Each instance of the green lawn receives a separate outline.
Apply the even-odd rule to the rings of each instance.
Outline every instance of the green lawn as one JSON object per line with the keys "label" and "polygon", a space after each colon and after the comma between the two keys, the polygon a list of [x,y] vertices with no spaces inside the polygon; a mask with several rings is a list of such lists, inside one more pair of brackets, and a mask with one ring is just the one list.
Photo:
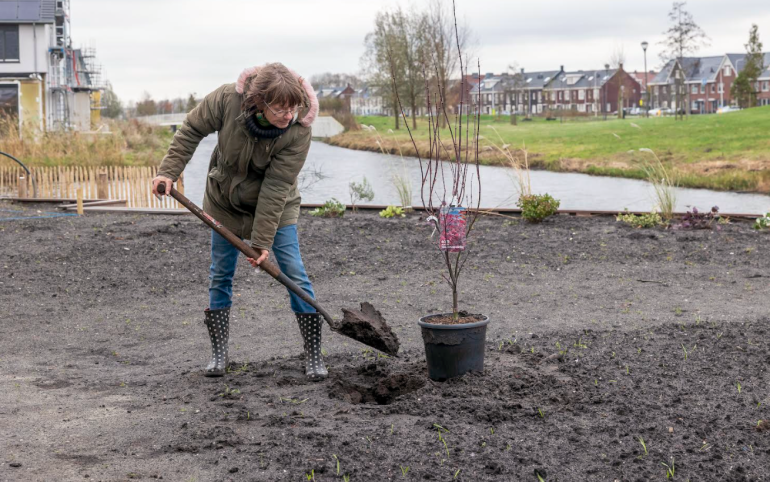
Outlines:
{"label": "green lawn", "polygon": [[[652,149],[663,161],[674,166],[679,173],[680,184],[693,187],[770,192],[770,106],[723,114],[692,116],[681,122],[671,117],[659,118],[644,118],[630,117],[624,120],[584,120],[546,121],[540,117],[530,122],[519,121],[518,126],[511,125],[508,117],[481,116],[482,144],[510,145],[511,149],[526,146],[532,167],[631,177],[641,177],[639,163],[646,154],[638,152],[640,148]],[[406,155],[411,144],[403,123],[398,131],[393,132],[394,118],[369,116],[358,118],[359,123],[374,126],[389,150],[400,145]],[[362,149],[377,149],[374,132],[364,130],[346,133],[333,139],[333,144]],[[423,120],[414,132],[418,140],[427,140],[427,123]],[[503,162],[502,157],[487,151],[485,163]],[[443,139],[449,139],[444,130]]]}

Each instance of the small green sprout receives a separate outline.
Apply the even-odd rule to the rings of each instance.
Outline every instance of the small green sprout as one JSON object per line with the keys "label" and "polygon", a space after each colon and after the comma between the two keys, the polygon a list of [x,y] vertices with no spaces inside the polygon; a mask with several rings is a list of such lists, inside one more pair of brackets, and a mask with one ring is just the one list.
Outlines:
{"label": "small green sprout", "polygon": [[646,444],[644,440],[640,435],[638,438],[638,439],[643,448],[644,452],[644,456],[647,456],[648,454],[648,450],[646,446]]}
{"label": "small green sprout", "polygon": [[545,414],[545,412],[541,409],[543,408],[538,408],[538,413],[540,417],[540,418],[544,418]]}
{"label": "small green sprout", "polygon": [[340,473],[340,463],[339,459],[336,454],[334,454],[332,455],[336,462],[336,474],[339,475]]}
{"label": "small green sprout", "polygon": [[408,466],[399,466],[401,470],[402,475],[405,479],[410,467]]}
{"label": "small green sprout", "polygon": [[456,480],[458,476],[462,469],[458,469],[454,474],[454,475],[453,479]]}
{"label": "small green sprout", "polygon": [[666,479],[674,479],[675,473],[675,469],[674,458],[672,457],[671,461],[671,465],[662,462],[661,464],[666,467]]}
{"label": "small green sprout", "polygon": [[737,382],[736,384],[739,395],[741,393],[742,387],[740,383],[741,382]]}
{"label": "small green sprout", "polygon": [[583,349],[587,349],[588,347],[588,345],[582,342],[582,337],[580,337],[573,345],[574,347]]}
{"label": "small green sprout", "polygon": [[315,481],[314,474],[314,469],[312,469],[310,474],[305,474],[307,481]]}

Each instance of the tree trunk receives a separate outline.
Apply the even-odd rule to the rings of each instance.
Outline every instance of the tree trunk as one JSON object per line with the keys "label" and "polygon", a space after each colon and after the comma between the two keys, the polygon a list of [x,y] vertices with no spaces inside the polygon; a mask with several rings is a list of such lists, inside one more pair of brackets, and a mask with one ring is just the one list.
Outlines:
{"label": "tree trunk", "polygon": [[396,110],[398,109],[394,108],[394,117],[395,125],[394,129],[397,130],[399,130],[399,123],[400,113]]}
{"label": "tree trunk", "polygon": [[458,298],[457,287],[456,283],[452,285],[453,309],[453,317],[456,319],[460,318],[459,317],[459,313]]}

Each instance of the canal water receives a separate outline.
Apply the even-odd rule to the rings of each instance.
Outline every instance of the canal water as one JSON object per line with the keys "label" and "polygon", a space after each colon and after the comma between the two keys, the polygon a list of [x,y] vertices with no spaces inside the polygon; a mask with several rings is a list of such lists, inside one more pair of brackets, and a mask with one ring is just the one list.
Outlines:
{"label": "canal water", "polygon": [[[412,184],[414,206],[421,206],[420,191],[421,174],[418,159],[386,155],[379,153],[350,150],[313,141],[302,175],[307,177],[306,183],[315,177],[312,173],[320,173],[323,177],[302,190],[303,203],[321,203],[333,197],[346,204],[350,203],[348,184],[352,181],[361,182],[365,175],[375,194],[373,201],[362,203],[378,205],[400,204],[396,188],[392,181],[393,172],[406,173]],[[626,208],[633,211],[650,211],[655,205],[653,187],[645,181],[570,173],[560,173],[544,171],[531,171],[532,193],[548,193],[561,201],[561,209],[621,211]],[[677,188],[677,211],[684,211],[694,206],[701,210],[707,210],[716,205],[724,213],[751,213],[762,214],[770,211],[770,196],[758,194],[743,194],[697,189]],[[513,171],[507,167],[480,166],[482,187],[481,208],[514,208],[518,195]],[[202,202],[209,159],[216,144],[216,135],[210,135],[202,141],[185,171],[185,193],[199,206]]]}

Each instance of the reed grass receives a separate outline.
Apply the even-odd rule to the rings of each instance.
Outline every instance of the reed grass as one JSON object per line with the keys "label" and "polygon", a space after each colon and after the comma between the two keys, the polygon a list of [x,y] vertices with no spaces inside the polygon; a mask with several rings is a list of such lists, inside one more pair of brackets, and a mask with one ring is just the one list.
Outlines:
{"label": "reed grass", "polygon": [[673,217],[673,213],[676,206],[676,196],[675,189],[678,185],[677,177],[674,170],[666,167],[657,155],[651,149],[643,148],[638,151],[651,155],[653,161],[646,157],[642,162],[642,169],[646,175],[647,181],[651,183],[654,189],[657,207],[660,211],[661,215],[666,222],[670,222]]}
{"label": "reed grass", "polygon": [[43,132],[23,125],[21,132],[15,118],[3,117],[0,121],[0,150],[18,158],[28,166],[158,166],[168,148],[174,134],[166,127],[147,126],[134,120],[128,121],[104,121],[107,128],[92,133],[76,132]]}

